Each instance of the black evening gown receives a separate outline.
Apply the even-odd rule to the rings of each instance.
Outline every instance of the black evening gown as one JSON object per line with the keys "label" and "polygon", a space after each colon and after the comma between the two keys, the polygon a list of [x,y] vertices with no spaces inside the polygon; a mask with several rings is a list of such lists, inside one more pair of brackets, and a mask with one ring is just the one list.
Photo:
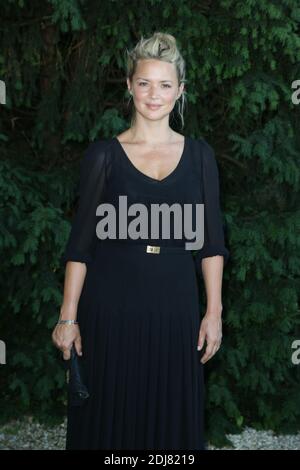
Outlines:
{"label": "black evening gown", "polygon": [[[183,153],[177,167],[162,180],[156,180],[137,169],[116,137],[94,141],[89,145],[81,162],[79,186],[79,202],[62,260],[63,266],[68,261],[86,263],[87,271],[77,310],[86,375],[86,385],[91,395],[81,407],[67,405],[67,426],[66,449],[88,449],[205,450],[204,425],[204,394],[203,365],[200,360],[203,351],[196,351],[201,318],[198,282],[202,258],[219,255],[227,262],[230,253],[225,246],[222,217],[219,200],[219,175],[213,148],[203,139],[185,137]],[[188,204],[204,203],[204,243],[199,250],[184,250],[184,244],[188,239],[175,237],[172,228],[168,239],[159,230],[159,238],[151,238],[150,215],[148,238],[133,239],[119,232],[119,217],[119,199],[120,195],[127,196],[127,208],[136,203],[143,203],[150,210],[150,204]],[[116,216],[116,241],[97,238],[96,225],[102,219],[96,213],[97,206],[104,202],[114,205]],[[147,245],[162,247],[160,253],[146,252]],[[138,216],[127,216],[127,224]]]}

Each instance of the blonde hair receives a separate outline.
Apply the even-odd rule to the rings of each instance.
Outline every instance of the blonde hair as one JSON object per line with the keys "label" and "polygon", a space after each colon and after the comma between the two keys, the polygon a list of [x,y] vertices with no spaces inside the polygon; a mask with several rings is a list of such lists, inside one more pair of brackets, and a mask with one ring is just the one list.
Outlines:
{"label": "blonde hair", "polygon": [[[131,81],[136,70],[138,61],[145,59],[155,59],[175,64],[179,87],[181,83],[186,83],[185,74],[185,62],[177,47],[176,41],[175,37],[169,34],[160,32],[155,32],[151,37],[146,39],[142,36],[141,38],[134,48],[129,52],[126,48],[127,60],[127,77]],[[185,92],[184,89],[178,101],[176,99],[176,105],[178,102],[178,111],[181,121],[182,129],[184,126],[184,120],[183,115],[185,104]],[[133,115],[131,119],[131,125],[135,122],[135,113],[133,110]]]}

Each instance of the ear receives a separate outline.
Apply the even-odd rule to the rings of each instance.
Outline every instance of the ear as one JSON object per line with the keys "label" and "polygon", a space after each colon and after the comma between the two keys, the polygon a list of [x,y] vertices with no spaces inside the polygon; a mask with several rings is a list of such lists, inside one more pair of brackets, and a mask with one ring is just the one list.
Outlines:
{"label": "ear", "polygon": [[127,85],[127,87],[130,94],[131,86],[130,79],[128,78],[126,79]]}
{"label": "ear", "polygon": [[177,100],[178,99],[180,98],[182,93],[183,93],[185,86],[184,82],[183,84],[182,82],[181,85],[180,84],[178,92],[178,96]]}

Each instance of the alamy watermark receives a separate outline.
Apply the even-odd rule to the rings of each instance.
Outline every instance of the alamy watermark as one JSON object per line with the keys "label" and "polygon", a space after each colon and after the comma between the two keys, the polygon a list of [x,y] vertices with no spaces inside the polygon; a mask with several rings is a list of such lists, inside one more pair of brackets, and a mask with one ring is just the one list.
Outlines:
{"label": "alamy watermark", "polygon": [[294,80],[291,85],[292,89],[294,89],[296,90],[292,93],[291,98],[293,104],[298,105],[300,102],[300,80]]}
{"label": "alamy watermark", "polygon": [[2,364],[6,364],[6,345],[4,341],[2,340],[0,340],[0,365]]}
{"label": "alamy watermark", "polygon": [[[135,203],[127,206],[127,195],[119,195],[119,230],[118,239],[125,239],[129,238],[134,240],[141,239],[159,239],[160,235],[160,220],[162,220],[162,239],[170,239],[171,219],[171,213],[174,218],[174,239],[180,239],[195,240],[192,242],[185,242],[185,250],[198,250],[202,248],[204,241],[204,204],[197,204],[187,203],[182,205],[178,203],[169,204],[165,203],[158,204],[154,203],[150,203],[151,231],[149,235],[149,220],[148,207],[142,203]],[[97,237],[102,240],[109,238],[116,239],[117,216],[115,205],[108,203],[102,203],[97,207],[96,216],[105,216],[97,224],[96,229]],[[193,210],[194,206],[196,220],[195,226],[197,228],[193,231]],[[128,225],[128,216],[136,216]]]}
{"label": "alamy watermark", "polygon": [[1,80],[0,81],[0,104],[4,104],[5,106],[6,102],[6,89],[5,82]]}
{"label": "alamy watermark", "polygon": [[294,365],[299,365],[300,363],[300,340],[294,340],[291,346],[292,349],[295,349],[291,357],[291,360]]}

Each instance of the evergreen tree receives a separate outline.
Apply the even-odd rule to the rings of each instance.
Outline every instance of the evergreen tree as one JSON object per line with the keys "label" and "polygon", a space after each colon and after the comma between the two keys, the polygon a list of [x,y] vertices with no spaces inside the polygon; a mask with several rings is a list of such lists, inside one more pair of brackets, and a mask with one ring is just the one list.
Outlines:
{"label": "evergreen tree", "polygon": [[[290,432],[300,428],[299,367],[292,362],[292,342],[300,338],[299,302],[300,246],[299,175],[299,105],[292,102],[292,82],[300,78],[300,2],[293,0],[278,2],[263,0],[210,2],[158,0],[122,2],[107,0],[96,2],[92,0],[11,0],[1,5],[0,34],[0,78],[6,84],[6,104],[0,104],[0,188],[1,302],[0,337],[7,345],[7,364],[3,365],[0,379],[1,403],[5,403],[1,419],[28,413],[47,419],[55,414],[60,420],[65,412],[65,377],[58,360],[59,355],[51,341],[51,333],[58,318],[63,289],[63,273],[60,258],[67,240],[78,193],[78,164],[89,141],[114,135],[129,127],[130,111],[127,106],[125,53],[141,36],[148,37],[155,31],[169,32],[176,37],[187,64],[187,107],[184,134],[206,139],[215,149],[221,180],[221,202],[226,228],[226,238],[231,257],[224,271],[223,296],[223,344],[219,352],[206,366],[208,437],[215,443],[223,443],[227,432],[239,432],[245,425]],[[175,112],[170,125],[180,132],[180,121]],[[203,305],[205,300],[203,285],[200,279]]]}

